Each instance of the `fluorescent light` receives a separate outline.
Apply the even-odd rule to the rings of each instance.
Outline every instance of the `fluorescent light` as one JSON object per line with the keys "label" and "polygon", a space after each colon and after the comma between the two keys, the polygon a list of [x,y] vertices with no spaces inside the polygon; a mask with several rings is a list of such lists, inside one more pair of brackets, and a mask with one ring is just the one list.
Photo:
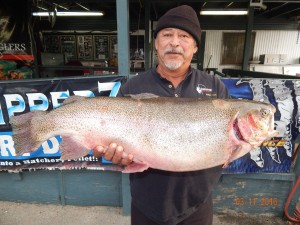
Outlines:
{"label": "fluorescent light", "polygon": [[[104,15],[103,12],[94,12],[90,11],[86,12],[75,12],[67,11],[63,12],[59,11],[61,12],[56,12],[56,16],[102,16]],[[35,16],[54,16],[54,12],[33,12],[32,15]]]}
{"label": "fluorescent light", "polygon": [[206,11],[202,10],[204,11],[200,11],[200,15],[247,15],[248,11],[244,10],[204,10]]}

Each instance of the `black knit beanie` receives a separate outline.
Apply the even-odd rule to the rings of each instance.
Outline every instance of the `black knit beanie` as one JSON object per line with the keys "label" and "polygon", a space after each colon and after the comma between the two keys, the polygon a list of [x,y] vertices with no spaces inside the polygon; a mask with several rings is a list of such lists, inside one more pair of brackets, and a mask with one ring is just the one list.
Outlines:
{"label": "black knit beanie", "polygon": [[200,45],[201,31],[200,24],[196,13],[194,9],[191,7],[187,5],[183,5],[176,7],[168,11],[158,20],[156,28],[154,32],[154,38],[156,38],[158,32],[163,29],[166,28],[176,28],[181,29],[186,31],[193,36],[196,41],[198,46]]}

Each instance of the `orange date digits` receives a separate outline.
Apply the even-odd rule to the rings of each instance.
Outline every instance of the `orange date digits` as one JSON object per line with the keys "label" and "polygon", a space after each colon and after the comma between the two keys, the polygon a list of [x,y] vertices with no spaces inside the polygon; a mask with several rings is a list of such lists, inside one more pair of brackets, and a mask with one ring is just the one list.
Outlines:
{"label": "orange date digits", "polygon": [[278,205],[278,200],[277,198],[267,197],[262,197],[258,198],[256,197],[250,198],[236,197],[234,201],[234,204],[237,206],[242,206],[265,207],[269,207],[273,206],[277,207]]}
{"label": "orange date digits", "polygon": [[236,198],[235,201],[235,205],[239,206],[243,206],[245,203],[244,198]]}
{"label": "orange date digits", "polygon": [[278,206],[278,202],[277,198],[261,198],[261,206]]}
{"label": "orange date digits", "polygon": [[250,206],[255,206],[257,203],[257,198],[249,198],[249,202]]}

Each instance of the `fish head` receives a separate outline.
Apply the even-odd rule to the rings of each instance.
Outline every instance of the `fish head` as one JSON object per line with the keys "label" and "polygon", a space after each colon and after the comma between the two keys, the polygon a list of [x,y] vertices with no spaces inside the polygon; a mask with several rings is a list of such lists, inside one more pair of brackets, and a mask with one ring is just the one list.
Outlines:
{"label": "fish head", "polygon": [[250,144],[254,149],[262,144],[261,143],[267,139],[277,136],[279,133],[274,128],[274,116],[276,109],[272,104],[264,103],[251,103],[245,106],[245,108],[238,112],[234,124],[234,128],[236,136],[241,140],[246,142]]}

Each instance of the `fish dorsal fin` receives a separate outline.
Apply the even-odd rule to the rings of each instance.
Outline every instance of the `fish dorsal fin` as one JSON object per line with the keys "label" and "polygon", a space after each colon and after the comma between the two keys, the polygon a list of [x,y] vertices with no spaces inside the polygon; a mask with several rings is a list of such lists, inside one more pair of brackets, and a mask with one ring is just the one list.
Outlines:
{"label": "fish dorsal fin", "polygon": [[222,99],[216,99],[212,100],[212,102],[215,108],[221,109],[225,109],[229,108],[231,104],[229,102]]}
{"label": "fish dorsal fin", "polygon": [[68,98],[63,101],[63,105],[66,105],[77,101],[81,101],[87,98],[87,97],[73,95],[73,96],[68,97]]}
{"label": "fish dorsal fin", "polygon": [[138,94],[130,94],[125,96],[128,96],[134,99],[146,99],[157,98],[160,96],[150,93],[142,93]]}

